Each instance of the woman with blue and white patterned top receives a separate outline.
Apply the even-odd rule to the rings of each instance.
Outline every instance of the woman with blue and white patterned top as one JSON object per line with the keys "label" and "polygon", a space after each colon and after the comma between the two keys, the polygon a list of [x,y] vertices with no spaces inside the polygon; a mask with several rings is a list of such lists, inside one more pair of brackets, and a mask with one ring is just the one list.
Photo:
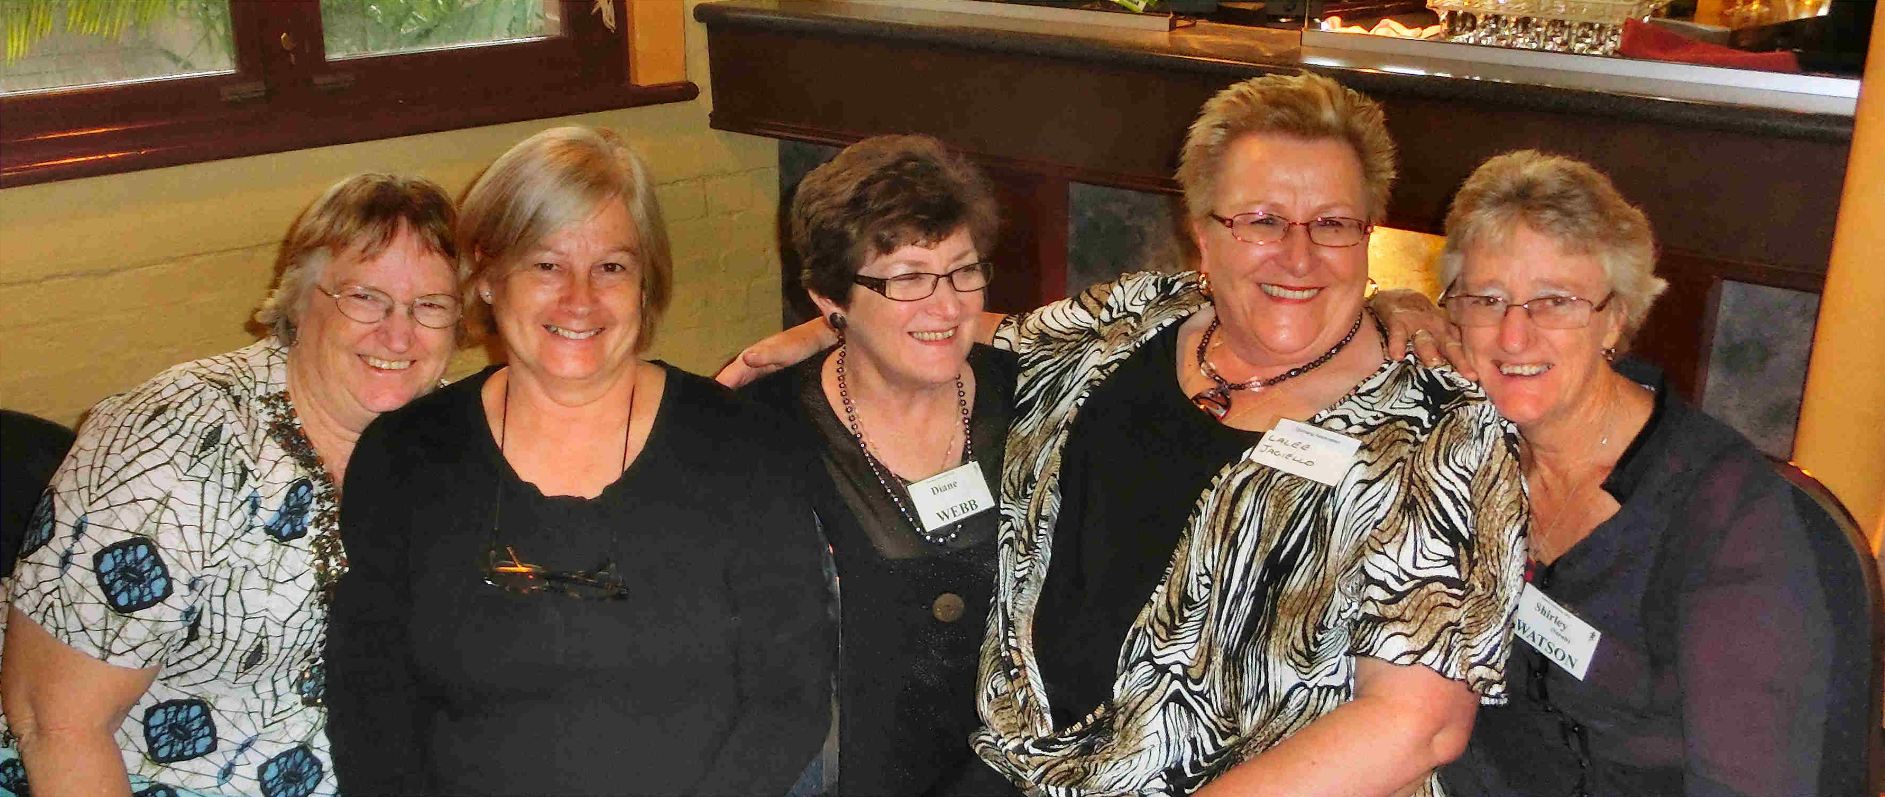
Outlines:
{"label": "woman with blue and white patterned top", "polygon": [[29,526],[14,578],[0,687],[6,710],[8,748],[0,752],[0,791],[41,794],[240,795],[307,797],[337,793],[326,742],[322,654],[328,592],[347,565],[338,531],[338,489],[356,438],[371,420],[436,386],[457,339],[460,310],[453,204],[435,184],[422,180],[366,173],[334,185],[296,221],[281,249],[279,285],[257,316],[273,334],[237,351],[182,364],[94,407]]}

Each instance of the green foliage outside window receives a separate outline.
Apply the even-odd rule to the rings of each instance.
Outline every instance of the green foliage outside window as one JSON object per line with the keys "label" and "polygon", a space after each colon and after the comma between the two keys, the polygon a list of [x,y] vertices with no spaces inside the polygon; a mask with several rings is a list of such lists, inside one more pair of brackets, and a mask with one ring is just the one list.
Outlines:
{"label": "green foliage outside window", "polygon": [[[325,43],[330,56],[409,50],[544,35],[547,0],[323,0],[322,9]],[[0,25],[5,31],[5,62],[13,63],[29,56],[36,45],[58,32],[121,41],[129,34],[147,32],[154,24],[174,19],[201,37],[194,48],[161,47],[180,73],[208,69],[233,62],[228,0],[0,0]]]}

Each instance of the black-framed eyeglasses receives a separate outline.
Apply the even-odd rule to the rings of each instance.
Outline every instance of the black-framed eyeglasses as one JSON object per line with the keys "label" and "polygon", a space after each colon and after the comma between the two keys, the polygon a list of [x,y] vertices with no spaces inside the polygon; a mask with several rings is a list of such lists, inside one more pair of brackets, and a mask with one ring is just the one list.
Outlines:
{"label": "black-framed eyeglasses", "polygon": [[854,275],[853,282],[894,301],[905,302],[921,301],[932,296],[943,279],[947,279],[956,292],[972,292],[986,289],[992,280],[993,263],[989,261],[979,261],[958,267],[944,274],[924,272],[913,272],[887,278]]}
{"label": "black-framed eyeglasses", "polygon": [[1351,247],[1362,243],[1372,231],[1373,225],[1364,220],[1350,217],[1332,216],[1319,217],[1305,221],[1293,221],[1281,216],[1264,212],[1251,212],[1225,217],[1213,213],[1208,216],[1228,229],[1234,238],[1247,244],[1266,245],[1282,241],[1292,227],[1300,226],[1304,228],[1311,242],[1322,247],[1341,248]]}
{"label": "black-framed eyeglasses", "polygon": [[456,324],[462,314],[462,305],[456,297],[448,294],[427,294],[404,303],[398,302],[382,291],[371,287],[346,284],[333,291],[316,284],[317,290],[334,300],[342,315],[354,321],[366,324],[380,323],[402,304],[410,308],[410,314],[416,323],[432,329],[446,329]]}
{"label": "black-framed eyeglasses", "polygon": [[1616,295],[1614,291],[1598,302],[1571,295],[1540,296],[1522,303],[1512,303],[1503,298],[1495,296],[1464,294],[1444,296],[1441,302],[1454,322],[1463,327],[1487,327],[1500,325],[1510,309],[1523,309],[1536,326],[1547,329],[1574,329],[1587,327],[1594,313],[1604,310]]}

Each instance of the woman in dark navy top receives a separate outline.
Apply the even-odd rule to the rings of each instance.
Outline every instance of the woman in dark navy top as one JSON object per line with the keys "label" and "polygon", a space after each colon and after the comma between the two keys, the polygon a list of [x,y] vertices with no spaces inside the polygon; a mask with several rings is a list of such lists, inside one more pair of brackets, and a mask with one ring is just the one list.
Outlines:
{"label": "woman in dark navy top", "polygon": [[[1577,161],[1526,151],[1491,159],[1465,183],[1447,220],[1446,303],[1486,393],[1523,434],[1524,470],[1533,511],[1530,580],[1519,614],[1519,638],[1508,671],[1510,704],[1481,710],[1467,753],[1442,774],[1450,795],[1758,795],[1859,794],[1864,771],[1842,726],[1862,728],[1865,678],[1847,675],[1867,664],[1838,663],[1831,617],[1839,606],[1864,604],[1861,594],[1835,594],[1821,585],[1819,554],[1788,486],[1744,438],[1671,394],[1658,372],[1637,362],[1609,361],[1643,320],[1664,282],[1653,275],[1654,249],[1648,222],[1600,173]],[[1568,631],[1555,635],[1544,616],[1554,614]]]}

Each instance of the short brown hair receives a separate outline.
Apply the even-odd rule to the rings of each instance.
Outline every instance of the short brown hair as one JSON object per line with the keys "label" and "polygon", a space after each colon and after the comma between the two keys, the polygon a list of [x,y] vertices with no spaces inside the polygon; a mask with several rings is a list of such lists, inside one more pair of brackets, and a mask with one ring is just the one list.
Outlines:
{"label": "short brown hair", "polygon": [[790,235],[801,264],[801,286],[842,306],[848,306],[853,277],[867,261],[912,244],[931,246],[965,227],[982,256],[990,254],[998,229],[998,211],[986,178],[965,160],[948,152],[937,139],[918,135],[887,135],[860,140],[805,176],[799,185],[790,209]]}
{"label": "short brown hair", "polygon": [[1183,188],[1189,214],[1195,219],[1213,212],[1217,179],[1229,146],[1244,136],[1254,134],[1282,134],[1308,139],[1332,139],[1348,143],[1359,158],[1367,191],[1369,222],[1382,220],[1397,171],[1395,145],[1386,128],[1385,115],[1377,102],[1328,78],[1305,72],[1294,75],[1267,75],[1246,80],[1226,88],[1206,102],[1187,133],[1176,178]]}
{"label": "short brown hair", "polygon": [[319,281],[328,263],[344,253],[368,259],[378,256],[403,230],[410,231],[426,249],[444,258],[452,267],[454,277],[463,280],[466,270],[452,236],[457,216],[451,201],[440,186],[426,179],[378,173],[361,173],[332,185],[299,215],[284,238],[276,258],[276,283],[254,318],[285,344],[293,344],[309,288]]}
{"label": "short brown hair", "polygon": [[1441,259],[1442,282],[1450,287],[1459,278],[1466,250],[1482,246],[1504,246],[1521,225],[1554,241],[1568,253],[1593,256],[1599,261],[1624,315],[1624,343],[1642,325],[1655,299],[1668,287],[1666,281],[1654,275],[1656,251],[1653,233],[1645,214],[1625,199],[1607,176],[1582,161],[1532,150],[1519,150],[1490,158],[1468,177],[1455,198],[1445,222],[1446,240]]}
{"label": "short brown hair", "polygon": [[472,331],[488,335],[496,330],[488,307],[475,295],[477,282],[492,275],[493,269],[535,246],[559,230],[592,217],[604,202],[621,201],[632,221],[638,241],[642,284],[637,350],[646,350],[653,341],[656,327],[672,296],[672,258],[666,227],[648,167],[615,131],[577,126],[547,129],[522,141],[498,157],[469,188],[463,202],[458,237],[459,245],[473,265],[462,296]]}

